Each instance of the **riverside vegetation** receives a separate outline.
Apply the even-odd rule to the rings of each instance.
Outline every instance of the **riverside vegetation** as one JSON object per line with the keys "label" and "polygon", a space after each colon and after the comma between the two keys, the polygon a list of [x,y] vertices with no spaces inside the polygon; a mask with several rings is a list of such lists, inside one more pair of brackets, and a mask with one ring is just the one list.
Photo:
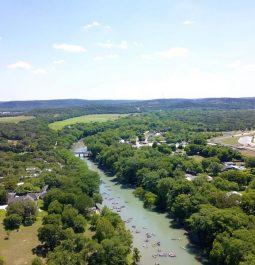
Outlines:
{"label": "riverside vegetation", "polygon": [[[179,225],[186,227],[192,241],[201,246],[209,260],[213,264],[245,265],[255,263],[254,237],[255,233],[255,206],[254,202],[255,190],[255,159],[243,157],[240,152],[229,147],[208,145],[206,140],[219,134],[223,131],[242,130],[254,128],[254,111],[180,111],[150,113],[129,117],[99,125],[91,125],[87,126],[79,125],[64,129],[61,133],[63,144],[68,146],[73,141],[72,136],[85,137],[85,143],[92,154],[92,158],[104,169],[116,176],[117,180],[121,183],[132,186],[135,190],[134,195],[144,201],[144,206],[168,212],[170,217]],[[235,170],[223,171],[223,162],[237,161],[247,167],[243,170]],[[149,131],[154,133],[153,143],[151,147],[146,146],[137,148],[136,141],[146,142],[146,135]],[[184,174],[189,174],[195,177],[193,181],[186,179]],[[176,142],[185,143],[185,147],[180,143],[176,151]],[[202,159],[197,159],[198,153]]]}
{"label": "riverside vegetation", "polygon": [[[58,132],[48,129],[49,122],[61,118],[52,116],[49,112],[35,114],[34,119],[16,124],[2,124],[0,130],[0,175],[2,179],[0,189],[0,202],[5,205],[9,193],[14,192],[19,195],[40,191],[43,187],[48,186],[48,191],[39,203],[45,214],[37,235],[42,244],[33,251],[47,259],[34,259],[33,264],[81,264],[128,264],[128,257],[132,252],[132,238],[119,216],[108,209],[104,208],[99,216],[90,211],[95,204],[102,201],[99,192],[99,178],[97,174],[88,170],[85,164],[68,151],[74,142],[83,138],[91,153],[93,158],[101,167],[115,175],[119,182],[135,188],[135,195],[142,199],[145,207],[168,212],[170,217],[178,224],[187,228],[192,241],[201,246],[212,264],[251,265],[255,260],[255,220],[254,216],[255,208],[255,160],[243,157],[239,152],[228,147],[207,145],[207,139],[220,135],[222,131],[241,130],[255,128],[255,111],[249,110],[230,111],[174,110],[172,111],[159,111],[130,116],[107,122],[69,125]],[[32,225],[37,215],[35,204],[24,200],[23,202],[15,203],[7,208],[4,224],[7,231],[17,230],[21,225]],[[246,170],[223,171],[223,162],[237,161],[246,165]],[[144,146],[137,148],[136,142],[147,142],[150,133],[152,146]],[[135,249],[133,263],[138,262],[139,255]],[[187,180],[185,174],[195,176],[193,181]],[[213,178],[208,181],[208,174]],[[196,159],[198,154],[202,159]]]}
{"label": "riverside vegetation", "polygon": [[[118,215],[105,208],[100,215],[94,214],[92,210],[95,203],[101,203],[101,197],[99,193],[99,178],[97,174],[90,171],[84,163],[60,144],[57,144],[59,135],[48,128],[48,121],[40,117],[29,121],[21,122],[16,125],[10,124],[3,124],[0,129],[0,162],[1,166],[0,173],[1,180],[0,187],[0,204],[3,205],[7,203],[11,193],[21,196],[38,193],[43,187],[47,187],[47,193],[38,201],[27,198],[10,203],[7,208],[3,221],[4,226],[7,232],[6,239],[11,238],[14,233],[19,233],[20,226],[33,226],[38,216],[38,206],[43,213],[42,224],[38,231],[38,235],[41,245],[34,246],[33,253],[39,256],[33,260],[32,254],[22,258],[24,262],[32,262],[32,264],[68,264],[72,265],[81,264],[128,264],[128,258],[131,254],[132,240],[131,234],[126,229],[124,223]],[[2,257],[2,264],[19,264],[18,260],[12,260],[12,256]]]}

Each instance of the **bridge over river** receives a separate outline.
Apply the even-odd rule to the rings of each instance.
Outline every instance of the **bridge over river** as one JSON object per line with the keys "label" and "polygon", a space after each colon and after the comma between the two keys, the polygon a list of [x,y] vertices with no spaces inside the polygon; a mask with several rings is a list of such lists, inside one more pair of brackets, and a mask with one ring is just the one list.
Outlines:
{"label": "bridge over river", "polygon": [[90,157],[92,155],[91,151],[90,151],[85,147],[83,148],[82,148],[75,150],[74,154],[75,152],[75,156],[76,155],[80,157]]}

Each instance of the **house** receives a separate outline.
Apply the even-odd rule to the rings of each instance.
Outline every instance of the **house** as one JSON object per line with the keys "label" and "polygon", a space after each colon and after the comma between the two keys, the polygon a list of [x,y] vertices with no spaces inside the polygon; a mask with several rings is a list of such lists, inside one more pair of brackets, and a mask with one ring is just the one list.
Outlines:
{"label": "house", "polygon": [[10,194],[9,195],[7,199],[7,203],[8,205],[15,202],[21,201],[30,200],[34,202],[38,200],[39,198],[39,194],[33,193],[28,193],[27,195],[19,196],[15,196],[17,195],[12,193]]}
{"label": "house", "polygon": [[187,172],[185,175],[185,179],[189,181],[193,181],[198,177],[196,176],[191,174],[187,174]]}
{"label": "house", "polygon": [[233,195],[243,196],[241,195],[243,194],[236,191],[229,191],[231,192],[227,192],[226,195],[228,197],[232,196]]}
{"label": "house", "polygon": [[36,202],[40,199],[39,198],[43,199],[45,196],[47,192],[49,185],[44,185],[46,186],[42,187],[41,192],[37,193],[28,193],[25,195],[21,196],[17,196],[16,193],[10,193],[8,194],[7,203],[8,205],[14,202],[28,200],[32,200],[30,201]]}
{"label": "house", "polygon": [[[186,173],[185,175],[185,179],[189,181],[194,181],[198,176]],[[207,177],[206,175],[206,179],[209,183],[210,182],[214,179],[212,177],[208,175]]]}
{"label": "house", "polygon": [[246,167],[242,164],[239,166],[237,165],[233,162],[227,162],[223,163],[224,167],[223,166],[223,171],[234,170],[244,170],[245,168]]}

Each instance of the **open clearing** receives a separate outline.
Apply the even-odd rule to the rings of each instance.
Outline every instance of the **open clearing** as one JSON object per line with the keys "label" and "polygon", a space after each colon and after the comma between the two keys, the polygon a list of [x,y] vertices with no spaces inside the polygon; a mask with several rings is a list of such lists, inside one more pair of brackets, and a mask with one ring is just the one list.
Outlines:
{"label": "open clearing", "polygon": [[25,227],[21,226],[18,232],[16,230],[12,231],[8,240],[5,239],[6,233],[4,229],[2,224],[3,216],[3,211],[1,211],[0,218],[0,256],[4,258],[6,265],[23,265],[27,264],[30,265],[33,258],[37,256],[32,254],[32,249],[40,244],[37,237],[37,230],[41,226],[42,218],[45,212],[41,212],[38,214],[37,221],[31,226]]}
{"label": "open clearing", "polygon": [[35,118],[32,116],[27,116],[21,115],[21,116],[5,117],[0,117],[0,123],[20,123],[18,122],[29,120]]}
{"label": "open clearing", "polygon": [[76,117],[68,119],[62,121],[58,121],[50,124],[49,127],[54,130],[60,130],[64,128],[65,126],[80,123],[100,122],[104,122],[118,119],[119,118],[127,116],[129,114],[96,114],[92,115],[86,115],[78,117]]}

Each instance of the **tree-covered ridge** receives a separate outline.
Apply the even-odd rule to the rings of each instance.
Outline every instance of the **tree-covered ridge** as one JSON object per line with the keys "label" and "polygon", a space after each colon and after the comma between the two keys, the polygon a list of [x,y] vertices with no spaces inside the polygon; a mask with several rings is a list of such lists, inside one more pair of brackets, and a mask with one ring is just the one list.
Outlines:
{"label": "tree-covered ridge", "polygon": [[[255,126],[254,111],[200,111],[180,110],[182,111],[163,112],[143,114],[100,125],[93,125],[88,126],[78,125],[62,130],[60,139],[62,143],[68,146],[73,137],[86,137],[85,142],[92,153],[92,158],[96,160],[100,166],[112,172],[120,182],[133,186],[135,190],[135,195],[142,199],[145,207],[155,207],[168,212],[173,219],[187,228],[193,241],[203,246],[213,264],[253,264],[255,259],[255,251],[253,247],[249,248],[247,233],[254,234],[254,186],[255,172],[254,168],[255,160],[244,158],[239,152],[228,147],[207,145],[207,139],[222,131],[251,129]],[[223,162],[237,161],[241,164],[245,164],[247,169],[224,171],[225,166]],[[154,135],[152,146],[137,147],[136,142],[145,142],[148,134]],[[197,154],[201,156],[201,160],[195,159]],[[190,176],[195,178],[189,180]]]}
{"label": "tree-covered ridge", "polygon": [[71,99],[50,100],[18,101],[0,102],[0,110],[6,111],[10,111],[39,109],[52,110],[58,108],[73,108],[78,107],[87,108],[97,106],[106,106],[111,107],[117,104],[119,108],[129,106],[139,108],[143,111],[159,110],[182,109],[249,109],[254,109],[255,98],[215,98],[193,99],[176,99],[164,99],[142,100],[93,100]]}

